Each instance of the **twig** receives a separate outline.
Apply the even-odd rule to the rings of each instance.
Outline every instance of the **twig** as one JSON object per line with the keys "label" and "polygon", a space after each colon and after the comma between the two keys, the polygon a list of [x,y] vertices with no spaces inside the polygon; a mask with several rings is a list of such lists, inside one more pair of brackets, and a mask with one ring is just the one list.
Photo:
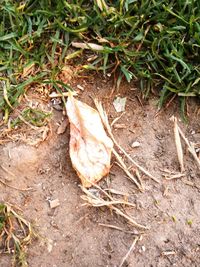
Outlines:
{"label": "twig", "polygon": [[14,177],[16,177],[15,174],[14,174],[5,167],[2,165],[0,165],[1,168],[10,175]]}
{"label": "twig", "polygon": [[[115,207],[112,205],[109,207],[114,210],[117,214],[123,217],[127,220],[133,225],[139,228],[147,230],[148,228],[149,230],[149,228],[143,225],[139,224],[129,216],[125,214],[119,209]],[[95,184],[92,185],[97,188],[102,192],[112,201],[114,201],[114,199],[104,190],[99,186]],[[129,205],[132,203],[127,202],[123,202],[127,205]],[[85,193],[87,193],[86,191]]]}
{"label": "twig", "polygon": [[112,208],[116,213],[122,217],[123,217],[134,226],[141,229],[148,230],[149,228],[145,226],[138,223],[129,216],[124,213],[119,209],[113,206],[112,207]]}
{"label": "twig", "polygon": [[128,197],[129,195],[130,194],[120,191],[116,190],[112,188],[106,188],[105,191],[107,191],[113,194],[117,195],[121,195],[125,197]]}
{"label": "twig", "polygon": [[177,153],[180,166],[181,173],[184,172],[183,154],[182,145],[181,146],[181,141],[180,137],[179,132],[177,121],[177,118],[175,117],[172,118],[174,122],[174,131],[175,141]]}
{"label": "twig", "polygon": [[111,199],[111,201],[108,201],[96,196],[88,190],[85,188],[81,186],[82,191],[87,195],[82,196],[82,199],[86,200],[94,206],[94,207],[109,206],[121,204],[130,206],[135,207],[135,204],[122,200],[117,200]]}
{"label": "twig", "polygon": [[140,183],[143,190],[144,191],[145,190],[141,177],[139,172],[137,168],[135,171],[135,173]]}
{"label": "twig", "polygon": [[184,177],[185,175],[185,173],[178,173],[180,174],[175,174],[171,176],[165,177],[166,180],[171,180]]}
{"label": "twig", "polygon": [[189,152],[190,152],[196,161],[199,169],[200,171],[200,160],[197,155],[193,144],[189,142],[183,133],[179,126],[178,125],[178,130],[181,136],[185,142],[188,147]]}
{"label": "twig", "polygon": [[[96,188],[98,189],[106,196],[112,201],[114,200],[112,196],[111,196],[103,189],[98,185],[91,181],[90,181],[92,185]],[[85,194],[88,195],[86,194],[90,191],[88,190],[82,186],[80,186],[83,192],[87,193]],[[85,180],[89,181],[88,179]]]}
{"label": "twig", "polygon": [[0,183],[4,184],[3,185],[11,188],[19,191],[31,191],[34,189],[32,188],[25,188],[23,189],[19,188],[9,185],[1,179],[0,178]]}
{"label": "twig", "polygon": [[124,229],[120,227],[114,225],[108,224],[99,223],[99,225],[105,227],[117,230],[122,232],[131,234],[135,235],[139,235],[139,233],[138,232],[130,231]]}
{"label": "twig", "polygon": [[124,111],[120,116],[114,119],[111,124],[111,128],[112,127],[125,113]]}
{"label": "twig", "polygon": [[135,239],[134,239],[132,244],[125,256],[123,258],[119,266],[120,267],[122,267],[125,261],[126,261],[130,254],[133,250],[136,244],[139,239],[139,237],[135,237]]}
{"label": "twig", "polygon": [[77,95],[77,92],[70,92],[56,93],[54,92],[50,94],[49,97],[51,98],[64,97],[68,97],[70,95],[74,95],[72,96]]}
{"label": "twig", "polygon": [[164,256],[175,255],[176,253],[176,251],[163,251],[162,254]]}
{"label": "twig", "polygon": [[119,162],[118,166],[122,168],[126,174],[136,185],[139,189],[141,191],[143,191],[143,188],[142,187],[134,177],[129,171],[122,159],[116,151],[117,150],[113,149],[113,153],[118,161]]}
{"label": "twig", "polygon": [[123,217],[131,224],[141,229],[145,229],[145,230],[149,229],[149,228],[143,225],[139,224],[129,216],[125,214],[119,209],[114,206],[114,204],[124,204],[129,205],[132,203],[120,201],[120,203],[115,203],[114,199],[106,192],[101,188],[97,185],[93,185],[105,194],[111,201],[106,201],[100,198],[93,194],[93,193],[82,186],[80,186],[82,190],[86,195],[82,196],[82,199],[86,200],[90,205],[95,207],[106,206],[115,211],[115,213]]}
{"label": "twig", "polygon": [[89,49],[97,51],[103,51],[104,49],[105,48],[101,45],[96,44],[92,43],[84,43],[72,42],[72,46],[76,48],[87,49]]}
{"label": "twig", "polygon": [[[195,149],[195,148],[193,143],[188,141],[188,140],[185,136],[180,127],[178,126],[176,117],[173,116],[171,119],[176,125],[176,129],[178,130],[176,130],[180,135],[185,142],[188,147],[188,150],[192,155],[197,163],[199,170],[200,168],[200,160],[197,155]],[[180,158],[180,160],[182,156],[181,156],[181,151],[178,152],[178,150],[179,149],[180,151],[180,147],[176,150],[180,155],[178,155]],[[176,142],[180,143],[180,140],[178,142],[178,139]],[[180,146],[180,145],[179,143],[178,146]],[[181,161],[180,164],[182,164]],[[182,165],[181,168],[183,167]],[[180,139],[180,137],[178,138]]]}

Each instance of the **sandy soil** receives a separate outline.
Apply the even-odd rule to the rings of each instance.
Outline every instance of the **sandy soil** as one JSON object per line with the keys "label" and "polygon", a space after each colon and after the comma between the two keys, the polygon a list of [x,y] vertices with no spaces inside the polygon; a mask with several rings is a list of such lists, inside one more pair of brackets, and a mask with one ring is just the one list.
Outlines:
{"label": "sandy soil", "polygon": [[[33,222],[43,239],[35,240],[29,247],[28,252],[29,267],[111,267],[118,266],[130,247],[138,231],[124,220],[105,208],[95,208],[81,205],[85,202],[80,198],[83,193],[79,187],[79,180],[71,165],[68,146],[69,140],[69,126],[63,134],[57,135],[58,125],[64,117],[62,112],[54,109],[52,119],[50,123],[52,131],[49,137],[37,147],[28,145],[20,140],[6,143],[0,147],[0,170],[0,177],[9,184],[21,188],[33,187],[34,191],[24,192],[10,188],[0,184],[0,201],[5,201],[16,205],[22,208],[25,218]],[[184,145],[184,159],[186,171],[184,177],[168,181],[162,177],[164,168],[173,171],[179,171],[179,165],[174,141],[173,124],[169,119],[173,114],[179,116],[177,102],[172,103],[168,109],[157,116],[156,98],[152,97],[147,101],[141,100],[140,92],[133,87],[123,84],[118,95],[127,97],[126,111],[116,124],[124,124],[123,128],[114,128],[113,132],[118,141],[135,159],[139,163],[160,180],[160,184],[156,183],[143,175],[142,179],[145,186],[145,192],[140,193],[119,167],[114,164],[108,177],[102,180],[100,184],[104,188],[108,187],[127,193],[129,201],[136,204],[136,208],[125,208],[125,212],[134,217],[137,222],[147,225],[150,229],[145,231],[123,266],[135,267],[200,266],[200,172]],[[84,91],[80,93],[80,99],[93,106],[91,96],[95,96],[102,100],[109,115],[110,122],[119,116],[111,104],[116,94],[110,96],[112,83],[107,80],[93,78],[90,82],[81,79],[75,82],[84,87]],[[196,143],[200,143],[200,121],[197,111],[199,103],[193,101],[188,107],[189,124],[179,123],[188,139]],[[11,257],[1,255],[0,266],[5,267],[11,267]],[[100,223],[116,225],[132,232],[120,231],[101,226]],[[60,206],[54,209],[50,208],[48,200],[59,199]],[[135,141],[140,142],[141,146],[133,149],[130,145]]]}

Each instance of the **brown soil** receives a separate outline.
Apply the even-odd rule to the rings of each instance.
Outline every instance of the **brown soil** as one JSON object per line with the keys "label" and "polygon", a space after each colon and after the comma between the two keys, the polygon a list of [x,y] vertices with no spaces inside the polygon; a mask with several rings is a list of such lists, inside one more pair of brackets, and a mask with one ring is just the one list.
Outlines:
{"label": "brown soil", "polygon": [[[25,218],[33,222],[43,238],[35,241],[28,248],[28,261],[30,267],[111,267],[118,266],[130,247],[135,235],[100,226],[99,223],[116,225],[130,231],[137,230],[124,220],[105,208],[95,208],[81,205],[85,202],[79,197],[84,194],[79,187],[79,180],[70,163],[68,143],[69,143],[69,126],[64,134],[56,134],[57,128],[63,117],[63,112],[54,110],[51,125],[52,130],[49,138],[36,147],[28,145],[20,140],[1,145],[0,154],[0,164],[4,169],[0,168],[0,177],[9,184],[21,188],[32,187],[35,191],[25,192],[15,190],[0,184],[0,201],[6,201],[22,208]],[[125,208],[126,212],[138,222],[147,225],[150,229],[145,231],[123,266],[137,267],[200,266],[200,172],[184,145],[184,159],[186,170],[185,177],[168,181],[162,177],[162,170],[179,171],[179,165],[174,141],[173,124],[169,119],[173,114],[179,117],[177,103],[173,102],[168,109],[155,116],[157,110],[156,101],[153,97],[148,101],[139,101],[140,93],[127,85],[123,85],[119,92],[120,96],[127,96],[126,113],[116,122],[126,126],[122,129],[114,129],[113,133],[119,142],[141,165],[149,170],[152,174],[160,179],[161,185],[146,177],[141,176],[146,188],[144,193],[139,192],[134,185],[114,163],[109,176],[99,183],[105,188],[108,184],[112,188],[129,194],[129,201],[136,204],[136,208]],[[91,96],[95,96],[102,100],[109,115],[110,122],[120,115],[115,112],[112,103],[114,96],[110,96],[112,85],[110,81],[98,79],[88,82],[81,80],[75,82],[81,84],[85,89],[80,95],[80,99],[93,106]],[[197,111],[198,104],[193,101],[188,107],[189,124],[179,123],[187,137],[196,143],[200,141],[200,122]],[[5,267],[11,267],[11,257],[1,255],[0,266]],[[60,206],[54,209],[50,208],[49,201],[57,198],[60,202]],[[141,146],[137,148],[130,148],[133,141],[139,141]]]}

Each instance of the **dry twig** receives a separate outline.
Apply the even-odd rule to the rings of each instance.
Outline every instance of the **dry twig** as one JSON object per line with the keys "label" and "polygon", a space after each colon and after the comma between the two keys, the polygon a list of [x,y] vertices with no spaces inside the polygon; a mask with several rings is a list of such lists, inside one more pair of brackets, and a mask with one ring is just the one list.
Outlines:
{"label": "dry twig", "polygon": [[1,165],[0,164],[0,169],[1,167],[4,171],[5,172],[9,174],[11,176],[16,177],[16,175],[7,169],[5,166]]}
{"label": "dry twig", "polygon": [[142,187],[135,178],[129,171],[127,167],[122,159],[115,149],[113,147],[113,153],[118,161],[118,165],[126,174],[130,179],[131,180],[134,182],[140,191],[143,191],[143,188]]}
{"label": "dry twig", "polygon": [[135,231],[132,231],[126,230],[120,227],[114,225],[108,224],[99,223],[99,225],[105,227],[113,229],[126,233],[134,235],[139,235],[139,233]]}
{"label": "dry twig", "polygon": [[135,207],[135,204],[122,200],[115,200],[111,199],[110,201],[105,200],[102,198],[98,197],[90,191],[86,189],[87,188],[81,186],[82,191],[87,195],[82,196],[81,198],[91,204],[95,207],[108,206],[119,204],[127,205],[130,206]]}
{"label": "dry twig", "polygon": [[160,183],[160,181],[152,175],[146,170],[136,162],[133,160],[131,156],[127,154],[125,150],[118,144],[114,136],[113,136],[111,128],[109,124],[107,115],[103,108],[102,104],[95,99],[94,98],[94,102],[101,118],[104,125],[106,129],[112,140],[119,150],[121,150],[124,154],[136,167],[153,180],[158,183]]}
{"label": "dry twig", "polygon": [[136,239],[134,239],[132,244],[125,256],[123,258],[119,266],[120,267],[122,267],[125,262],[129,256],[130,254],[133,250],[136,244],[139,239],[138,235],[137,237],[134,238]]}
{"label": "dry twig", "polygon": [[86,49],[90,49],[96,51],[100,51],[104,50],[104,47],[101,45],[100,45],[93,43],[84,43],[72,42],[72,46],[76,48]]}
{"label": "dry twig", "polygon": [[64,92],[60,93],[52,92],[49,96],[50,98],[54,98],[67,97],[70,95],[74,95],[73,96],[77,95],[77,92],[73,91],[74,92]]}
{"label": "dry twig", "polygon": [[175,141],[177,153],[180,166],[181,173],[184,172],[183,154],[182,145],[181,146],[181,141],[180,137],[179,132],[177,121],[177,118],[175,117],[172,118],[174,122],[174,131]]}
{"label": "dry twig", "polygon": [[3,184],[3,185],[16,190],[21,191],[31,191],[34,189],[32,188],[18,188],[10,185],[5,182],[0,178],[0,183]]}
{"label": "dry twig", "polygon": [[111,127],[115,125],[114,124],[125,114],[125,112],[121,112],[123,113],[118,117],[113,120],[111,124]]}
{"label": "dry twig", "polygon": [[167,180],[171,180],[181,178],[185,176],[185,173],[177,173],[179,174],[175,174],[170,176],[165,176],[166,181]]}
{"label": "dry twig", "polygon": [[[195,150],[195,147],[193,143],[188,141],[180,127],[178,126],[177,122],[177,118],[173,116],[172,116],[171,120],[174,121],[174,126],[175,140],[177,149],[178,157],[181,169],[181,171],[182,173],[184,169],[183,162],[183,155],[181,143],[180,138],[181,135],[182,138],[185,142],[188,148],[188,150],[192,155],[196,162],[199,169],[200,169],[200,159],[199,159]],[[180,134],[180,136],[178,135]]]}
{"label": "dry twig", "polygon": [[135,206],[134,204],[124,201],[116,201],[106,192],[103,189],[96,185],[93,185],[106,195],[110,200],[111,201],[106,201],[102,198],[96,195],[82,186],[80,186],[82,190],[85,194],[82,198],[83,200],[87,201],[88,204],[95,207],[100,207],[104,206],[108,207],[112,210],[116,212],[115,213],[126,219],[129,223],[138,228],[147,230],[149,228],[145,226],[138,223],[129,216],[127,215],[118,208],[113,205],[120,204],[122,204],[131,206]]}
{"label": "dry twig", "polygon": [[195,149],[194,144],[188,141],[188,140],[183,133],[179,126],[178,125],[178,129],[180,134],[182,138],[185,142],[188,147],[188,151],[191,153],[195,160],[198,166],[198,167],[200,171],[200,160],[197,155]]}
{"label": "dry twig", "polygon": [[172,251],[174,250],[170,251],[163,251],[162,254],[164,256],[175,255],[176,253],[176,251]]}
{"label": "dry twig", "polygon": [[107,191],[113,194],[117,195],[121,195],[127,197],[129,196],[129,194],[121,191],[116,190],[112,188],[106,188],[105,191]]}

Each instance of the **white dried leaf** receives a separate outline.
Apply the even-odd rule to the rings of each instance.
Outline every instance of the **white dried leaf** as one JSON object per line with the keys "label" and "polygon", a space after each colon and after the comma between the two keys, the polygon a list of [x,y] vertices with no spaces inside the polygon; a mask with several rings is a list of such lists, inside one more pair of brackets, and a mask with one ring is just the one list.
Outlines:
{"label": "white dried leaf", "polygon": [[121,97],[117,97],[114,101],[113,103],[114,107],[117,112],[121,112],[125,111],[126,99],[126,97],[122,98]]}
{"label": "white dried leaf", "polygon": [[102,124],[101,119],[98,112],[94,109],[84,103],[73,98],[73,96],[70,96],[66,104],[67,114],[69,118],[70,124],[70,156],[73,166],[81,180],[84,187],[89,187],[93,184],[100,180],[103,176],[107,175],[110,169],[110,163],[111,155],[113,144],[112,140],[107,136]]}
{"label": "white dried leaf", "polygon": [[104,47],[100,45],[92,43],[86,43],[72,42],[72,46],[76,48],[85,49],[89,49],[97,51],[101,51],[104,50]]}

